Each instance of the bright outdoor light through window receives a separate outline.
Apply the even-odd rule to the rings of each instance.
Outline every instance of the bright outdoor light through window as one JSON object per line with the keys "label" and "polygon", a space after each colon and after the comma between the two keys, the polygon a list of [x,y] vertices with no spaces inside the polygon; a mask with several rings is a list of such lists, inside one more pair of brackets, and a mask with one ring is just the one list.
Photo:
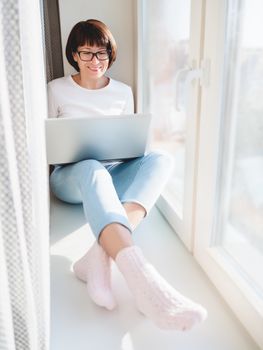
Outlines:
{"label": "bright outdoor light through window", "polygon": [[259,293],[263,291],[263,276],[261,272],[263,264],[263,94],[263,24],[262,20],[263,4],[261,0],[245,0],[237,13],[228,13],[227,34],[227,40],[225,56],[225,77],[223,87],[223,106],[221,137],[222,147],[220,180],[218,190],[219,195],[217,235],[216,242],[226,250],[246,274],[247,278],[257,285]]}
{"label": "bright outdoor light through window", "polygon": [[147,46],[144,49],[144,55],[143,60],[146,65],[144,68],[144,90],[146,94],[144,110],[150,110],[153,115],[154,135],[152,146],[154,149],[158,148],[169,152],[174,156],[176,165],[174,174],[171,178],[169,185],[169,192],[173,194],[173,202],[177,202],[177,206],[181,212],[182,210],[184,191],[185,138],[186,134],[186,119],[184,101],[181,84],[176,83],[176,76],[179,71],[187,66],[189,55],[190,17],[191,2],[183,0],[172,1],[168,0],[160,0],[156,1],[145,1],[145,34]]}

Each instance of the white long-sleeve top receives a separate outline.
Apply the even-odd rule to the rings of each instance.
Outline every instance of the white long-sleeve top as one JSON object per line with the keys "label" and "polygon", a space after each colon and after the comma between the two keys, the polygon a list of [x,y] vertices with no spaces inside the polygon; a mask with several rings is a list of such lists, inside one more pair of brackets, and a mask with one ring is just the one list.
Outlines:
{"label": "white long-sleeve top", "polygon": [[71,75],[55,79],[48,83],[48,107],[49,117],[80,117],[116,115],[126,114],[130,114],[134,113],[134,104],[132,91],[131,87],[121,82],[110,78],[108,85],[106,87],[99,89],[86,89],[77,84],[73,79]]}

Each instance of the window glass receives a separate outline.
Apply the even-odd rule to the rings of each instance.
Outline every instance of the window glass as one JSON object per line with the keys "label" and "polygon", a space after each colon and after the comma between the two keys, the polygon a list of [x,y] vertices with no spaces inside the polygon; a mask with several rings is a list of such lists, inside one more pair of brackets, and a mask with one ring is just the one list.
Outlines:
{"label": "window glass", "polygon": [[[218,220],[216,228],[216,244],[221,245],[237,264],[248,279],[257,286],[259,291],[263,292],[263,276],[262,272],[263,260],[263,34],[263,23],[262,19],[263,5],[262,0],[243,0],[233,2],[229,1],[227,24],[226,43],[223,90],[223,107],[221,137],[221,171],[219,175],[218,190]],[[230,4],[235,3],[235,8]]]}
{"label": "window glass", "polygon": [[183,85],[183,74],[180,74],[180,79],[178,79],[178,72],[187,66],[189,53],[190,19],[190,8],[191,4],[190,0],[146,0],[144,3],[144,14],[143,71],[144,111],[150,111],[153,116],[153,127],[154,131],[151,149],[161,149],[169,152],[174,156],[176,166],[172,177],[167,187],[169,194],[173,197],[173,201],[178,209],[178,214],[182,216],[184,180],[185,146],[185,136],[186,118],[184,108],[184,103],[185,99]]}

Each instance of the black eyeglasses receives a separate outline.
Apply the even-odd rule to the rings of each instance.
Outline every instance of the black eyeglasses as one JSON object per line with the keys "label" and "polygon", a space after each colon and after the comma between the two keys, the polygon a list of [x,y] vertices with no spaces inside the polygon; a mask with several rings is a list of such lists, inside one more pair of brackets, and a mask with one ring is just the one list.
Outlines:
{"label": "black eyeglasses", "polygon": [[96,58],[100,61],[106,60],[109,59],[110,55],[110,50],[100,50],[102,51],[95,52],[95,53],[87,51],[77,51],[81,60],[84,61],[92,61],[93,57],[96,56]]}

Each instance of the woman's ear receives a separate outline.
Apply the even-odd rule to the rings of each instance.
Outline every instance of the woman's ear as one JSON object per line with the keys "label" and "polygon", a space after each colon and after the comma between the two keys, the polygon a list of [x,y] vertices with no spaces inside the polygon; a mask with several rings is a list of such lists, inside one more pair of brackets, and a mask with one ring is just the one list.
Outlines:
{"label": "woman's ear", "polygon": [[75,62],[77,62],[78,61],[77,56],[78,54],[76,52],[72,52],[72,56]]}

